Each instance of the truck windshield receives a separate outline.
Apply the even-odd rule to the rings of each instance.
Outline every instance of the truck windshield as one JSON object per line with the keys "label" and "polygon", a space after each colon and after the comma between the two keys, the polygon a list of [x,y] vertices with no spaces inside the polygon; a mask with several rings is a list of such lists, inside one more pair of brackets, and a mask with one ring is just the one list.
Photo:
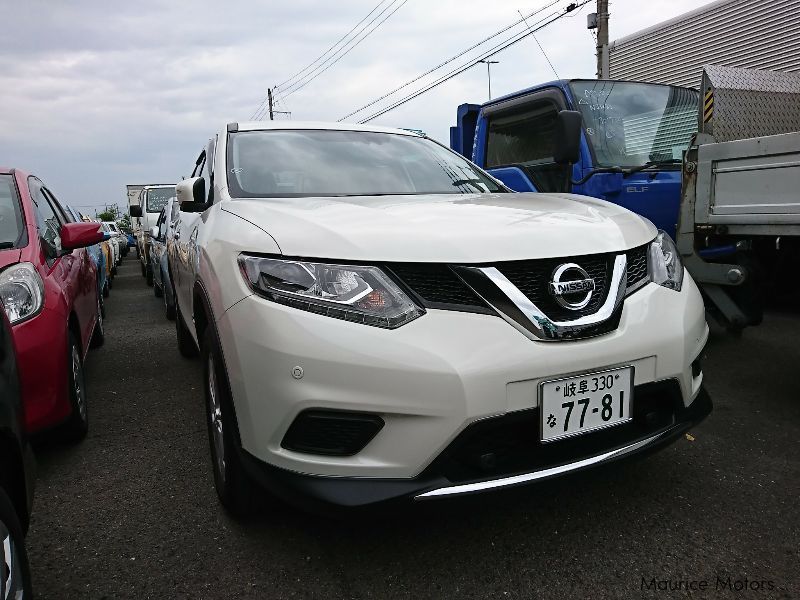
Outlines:
{"label": "truck windshield", "polygon": [[228,183],[232,197],[247,198],[397,195],[481,193],[506,191],[503,187],[466,160],[429,139],[415,136],[365,131],[313,130],[269,130],[234,133],[230,134],[228,148]]}
{"label": "truck windshield", "polygon": [[172,199],[176,195],[174,186],[169,188],[154,188],[147,190],[147,205],[146,203],[147,212],[154,213],[159,213],[166,205],[171,197]]}
{"label": "truck windshield", "polygon": [[593,149],[597,167],[634,167],[650,162],[680,160],[698,126],[699,95],[697,91],[688,88],[640,83],[598,80],[594,81],[574,81],[569,84],[577,105],[583,117],[586,137]]}
{"label": "truck windshield", "polygon": [[21,236],[23,228],[19,198],[13,176],[9,174],[0,174],[0,250],[8,248],[12,248],[16,246]]}

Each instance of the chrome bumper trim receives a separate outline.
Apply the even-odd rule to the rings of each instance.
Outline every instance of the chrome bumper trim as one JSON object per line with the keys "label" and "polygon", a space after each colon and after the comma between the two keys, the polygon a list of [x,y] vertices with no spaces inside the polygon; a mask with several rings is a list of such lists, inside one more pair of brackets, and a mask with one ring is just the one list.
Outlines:
{"label": "chrome bumper trim", "polygon": [[415,500],[419,500],[465,494],[513,486],[559,475],[564,474],[584,468],[597,465],[632,453],[650,444],[657,442],[674,434],[675,431],[684,425],[679,424],[650,437],[624,447],[571,463],[534,472],[492,480],[451,486],[435,489],[415,496]]}

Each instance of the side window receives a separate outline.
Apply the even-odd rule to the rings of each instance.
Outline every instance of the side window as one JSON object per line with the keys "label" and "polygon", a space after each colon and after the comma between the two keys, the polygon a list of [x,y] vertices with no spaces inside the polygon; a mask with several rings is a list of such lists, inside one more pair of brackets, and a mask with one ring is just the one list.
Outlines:
{"label": "side window", "polygon": [[42,183],[32,177],[29,181],[29,187],[31,195],[35,208],[40,239],[49,263],[57,257],[60,250],[60,231],[61,223],[56,213],[44,193]]}
{"label": "side window", "polygon": [[60,203],[55,196],[52,191],[45,187],[42,187],[43,191],[49,200],[52,207],[59,217],[62,223],[70,222],[71,220],[66,210]]}
{"label": "side window", "polygon": [[204,175],[206,160],[206,152],[207,151],[203,150],[197,159],[191,175],[190,177],[201,177]]}
{"label": "side window", "polygon": [[553,102],[545,101],[522,107],[512,113],[501,113],[489,120],[486,159],[486,168],[511,167],[518,167],[528,175],[538,190],[547,192],[564,191],[566,187],[567,167],[554,163],[554,139],[558,110]]}

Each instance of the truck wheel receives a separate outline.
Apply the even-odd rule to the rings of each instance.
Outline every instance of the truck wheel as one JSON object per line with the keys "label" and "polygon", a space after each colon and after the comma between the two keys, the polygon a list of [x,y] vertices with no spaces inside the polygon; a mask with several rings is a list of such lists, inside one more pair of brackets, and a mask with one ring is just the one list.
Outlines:
{"label": "truck wheel", "polygon": [[243,517],[253,512],[258,491],[243,469],[236,449],[235,418],[229,385],[218,340],[212,326],[208,326],[203,342],[202,358],[204,371],[207,423],[210,450],[215,487],[220,501],[228,512],[237,517]]}
{"label": "truck wheel", "polygon": [[11,501],[5,492],[0,487],[0,579],[0,588],[4,598],[22,598],[27,599],[32,597],[32,586],[28,559],[25,546],[22,526]]}
{"label": "truck wheel", "polygon": [[142,277],[146,277],[146,269],[144,263],[140,261],[140,263],[141,273]]}
{"label": "truck wheel", "polygon": [[146,268],[146,282],[148,286],[152,286],[154,285],[153,280],[153,274],[152,269],[153,268],[148,265]]}
{"label": "truck wheel", "polygon": [[71,406],[71,414],[62,427],[62,436],[64,440],[71,442],[77,442],[85,438],[88,432],[88,412],[83,367],[79,347],[74,336],[71,332],[68,339],[67,365],[68,371],[68,393]]}
{"label": "truck wheel", "polygon": [[189,358],[194,358],[199,354],[195,344],[179,310],[178,309],[175,320],[177,340],[179,353],[184,357]]}
{"label": "truck wheel", "polygon": [[106,279],[104,283],[104,285],[102,293],[104,298],[105,298],[109,297],[110,293],[110,284],[108,279]]}
{"label": "truck wheel", "polygon": [[159,284],[154,284],[153,287],[154,295],[156,298],[160,298],[164,296],[163,287],[162,289],[163,283],[163,278],[162,280],[162,286],[157,285]]}

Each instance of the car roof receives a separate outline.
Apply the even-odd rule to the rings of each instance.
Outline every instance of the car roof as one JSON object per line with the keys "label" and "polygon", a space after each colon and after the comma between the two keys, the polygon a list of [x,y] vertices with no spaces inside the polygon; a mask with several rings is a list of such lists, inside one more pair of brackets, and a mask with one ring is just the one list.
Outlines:
{"label": "car roof", "polygon": [[364,124],[316,121],[297,121],[282,120],[278,121],[252,121],[228,124],[228,131],[249,131],[272,130],[296,130],[300,129],[311,130],[354,131],[397,134],[412,137],[422,137],[418,134],[407,130]]}

